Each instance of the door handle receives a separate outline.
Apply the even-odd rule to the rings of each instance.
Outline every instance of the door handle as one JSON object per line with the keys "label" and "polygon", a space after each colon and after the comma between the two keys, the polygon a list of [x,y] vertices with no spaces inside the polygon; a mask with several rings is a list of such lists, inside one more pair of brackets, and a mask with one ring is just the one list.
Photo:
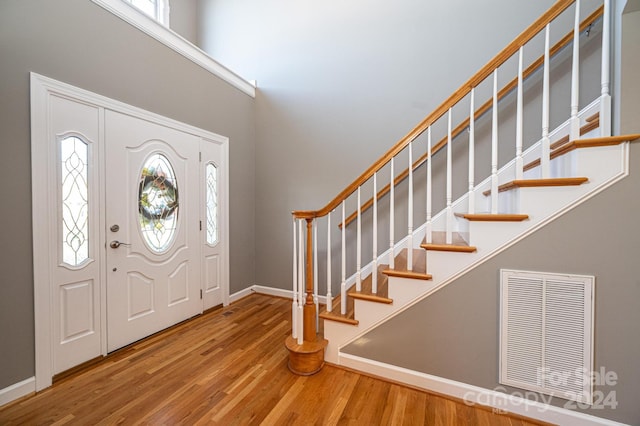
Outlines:
{"label": "door handle", "polygon": [[130,246],[130,243],[124,243],[117,240],[114,240],[110,242],[110,246],[111,248],[116,249],[122,245],[126,246]]}

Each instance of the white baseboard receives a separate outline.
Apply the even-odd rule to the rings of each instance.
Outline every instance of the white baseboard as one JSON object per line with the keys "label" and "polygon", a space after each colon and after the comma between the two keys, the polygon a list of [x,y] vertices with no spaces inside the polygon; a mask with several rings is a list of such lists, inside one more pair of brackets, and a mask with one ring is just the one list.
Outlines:
{"label": "white baseboard", "polygon": [[480,405],[493,408],[497,411],[510,413],[523,416],[541,421],[569,426],[579,426],[598,425],[619,426],[624,424],[610,420],[528,399],[443,378],[348,354],[339,353],[339,365],[343,366],[384,378],[406,384],[429,391],[463,400],[468,405]]}
{"label": "white baseboard", "polygon": [[258,285],[254,285],[252,288],[254,292],[267,295],[292,299],[293,292],[291,290],[287,290],[276,288]]}
{"label": "white baseboard", "polygon": [[22,397],[30,394],[35,392],[35,377],[31,377],[15,384],[0,390],[0,407]]}
{"label": "white baseboard", "polygon": [[[253,285],[231,295],[230,295],[229,299],[230,303],[234,302],[253,293],[256,293],[285,298],[293,299],[293,294],[292,290],[287,290],[265,286],[257,285]],[[318,296],[318,301],[322,304],[326,304],[326,296]]]}

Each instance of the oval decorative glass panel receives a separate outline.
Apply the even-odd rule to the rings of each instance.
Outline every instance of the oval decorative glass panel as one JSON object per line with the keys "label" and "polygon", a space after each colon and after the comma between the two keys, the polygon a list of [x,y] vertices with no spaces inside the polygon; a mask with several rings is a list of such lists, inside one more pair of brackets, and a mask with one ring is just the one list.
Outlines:
{"label": "oval decorative glass panel", "polygon": [[140,228],[143,238],[150,249],[159,254],[165,252],[169,247],[176,232],[178,221],[179,200],[178,187],[173,168],[167,157],[159,153],[153,153],[145,162],[142,169],[139,185],[139,212]]}
{"label": "oval decorative glass panel", "polygon": [[206,167],[206,219],[207,243],[212,246],[218,242],[218,187],[217,168],[214,164],[208,163]]}
{"label": "oval decorative glass panel", "polygon": [[74,267],[79,266],[89,258],[89,216],[88,171],[88,144],[77,136],[68,136],[60,141],[61,178],[61,199],[62,215],[61,219],[62,233],[62,259],[64,263]]}

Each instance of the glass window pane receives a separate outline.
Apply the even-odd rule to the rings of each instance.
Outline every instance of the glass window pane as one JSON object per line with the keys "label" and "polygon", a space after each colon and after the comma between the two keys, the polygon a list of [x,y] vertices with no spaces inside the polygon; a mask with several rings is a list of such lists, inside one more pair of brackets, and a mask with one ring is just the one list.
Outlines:
{"label": "glass window pane", "polygon": [[157,10],[156,4],[156,0],[130,0],[133,5],[138,8],[146,14],[157,20],[158,18],[156,10]]}
{"label": "glass window pane", "polygon": [[154,153],[145,162],[141,174],[139,185],[139,216],[141,233],[145,241],[151,250],[157,253],[161,253],[167,250],[171,243],[177,227],[179,201],[177,184],[174,171],[168,159],[162,154]]}
{"label": "glass window pane", "polygon": [[206,167],[206,221],[207,243],[211,245],[217,243],[218,239],[218,187],[217,168],[214,164],[210,163]]}
{"label": "glass window pane", "polygon": [[61,164],[61,180],[62,234],[62,261],[71,266],[78,266],[89,258],[89,238],[88,231],[89,227],[88,182],[88,145],[78,137],[72,136],[60,140]]}

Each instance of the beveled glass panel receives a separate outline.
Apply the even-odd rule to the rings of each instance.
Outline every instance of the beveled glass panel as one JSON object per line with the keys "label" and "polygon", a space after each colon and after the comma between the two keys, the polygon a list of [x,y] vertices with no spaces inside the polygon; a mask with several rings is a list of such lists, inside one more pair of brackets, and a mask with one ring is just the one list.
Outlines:
{"label": "beveled glass panel", "polygon": [[61,226],[62,261],[71,266],[79,266],[89,258],[89,231],[88,156],[88,144],[77,136],[68,136],[60,141],[61,165],[60,185],[61,189],[61,207],[62,211]]}
{"label": "beveled glass panel", "polygon": [[139,213],[140,227],[143,238],[151,250],[159,254],[164,252],[169,248],[178,226],[178,214],[179,204],[178,187],[174,171],[167,157],[159,153],[154,153],[144,162],[139,184]]}
{"label": "beveled glass panel", "polygon": [[207,243],[214,246],[218,241],[218,183],[217,168],[213,163],[208,163],[206,167],[206,221]]}

